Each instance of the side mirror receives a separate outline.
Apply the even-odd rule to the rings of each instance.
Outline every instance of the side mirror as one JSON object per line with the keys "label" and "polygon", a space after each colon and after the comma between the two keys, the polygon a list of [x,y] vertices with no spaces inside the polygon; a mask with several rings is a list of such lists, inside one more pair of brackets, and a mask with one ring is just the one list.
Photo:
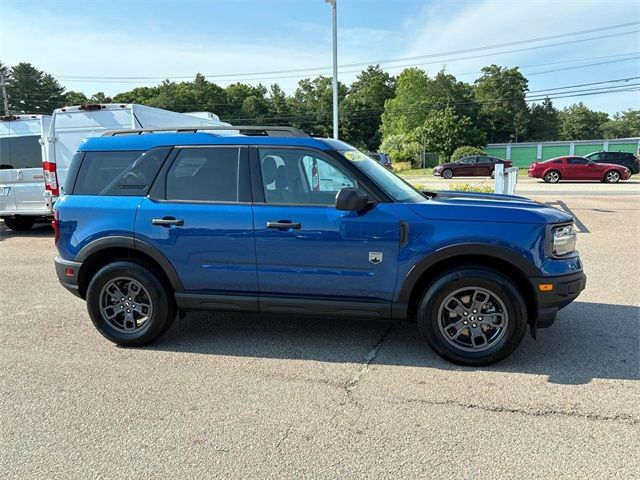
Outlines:
{"label": "side mirror", "polygon": [[369,196],[362,190],[351,187],[344,187],[336,194],[335,207],[337,210],[348,211],[362,211],[368,208],[369,204]]}

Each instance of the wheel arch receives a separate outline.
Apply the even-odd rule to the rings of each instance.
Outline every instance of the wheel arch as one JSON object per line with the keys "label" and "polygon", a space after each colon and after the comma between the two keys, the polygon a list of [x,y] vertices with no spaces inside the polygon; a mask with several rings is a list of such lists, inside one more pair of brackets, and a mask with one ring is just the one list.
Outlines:
{"label": "wheel arch", "polygon": [[82,298],[86,298],[86,292],[91,279],[99,269],[111,262],[119,260],[130,260],[147,267],[153,271],[169,286],[175,291],[183,290],[182,284],[174,268],[165,256],[149,244],[129,237],[108,237],[93,241],[81,249],[74,261],[83,263],[77,275],[78,281],[79,293]]}
{"label": "wheel arch", "polygon": [[418,304],[425,289],[446,272],[458,268],[482,267],[496,271],[511,279],[522,294],[527,308],[529,324],[533,324],[536,319],[538,309],[536,292],[530,278],[541,275],[536,268],[513,251],[493,245],[475,244],[464,244],[445,248],[430,255],[414,266],[403,282],[398,298],[398,302],[407,305],[408,316],[413,316],[417,310]]}

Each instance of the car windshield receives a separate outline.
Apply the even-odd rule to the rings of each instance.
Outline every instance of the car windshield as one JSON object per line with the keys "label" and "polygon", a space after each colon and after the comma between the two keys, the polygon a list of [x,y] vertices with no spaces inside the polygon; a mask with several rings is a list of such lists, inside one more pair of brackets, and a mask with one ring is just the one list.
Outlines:
{"label": "car windshield", "polygon": [[341,141],[332,139],[322,139],[328,144],[334,148],[348,160],[352,162],[383,190],[387,194],[396,202],[409,203],[417,203],[426,201],[426,197],[412,186],[380,164],[380,163],[374,160],[350,145]]}

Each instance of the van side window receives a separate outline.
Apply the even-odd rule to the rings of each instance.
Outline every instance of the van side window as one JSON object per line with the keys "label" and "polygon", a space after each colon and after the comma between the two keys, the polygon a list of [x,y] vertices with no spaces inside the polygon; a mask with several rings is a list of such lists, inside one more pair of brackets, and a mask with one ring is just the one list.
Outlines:
{"label": "van side window", "polygon": [[239,147],[212,147],[210,148],[186,148],[181,150],[166,175],[166,200],[183,201],[238,202],[239,182],[240,151]]}
{"label": "van side window", "polygon": [[78,174],[72,194],[83,195],[98,195],[116,178],[129,167],[134,163],[134,161],[144,152],[138,151],[112,151],[110,152],[86,152],[78,173]]}
{"label": "van side window", "polygon": [[42,152],[38,135],[29,135],[27,136],[12,136],[0,138],[0,169],[11,169],[42,168]]}

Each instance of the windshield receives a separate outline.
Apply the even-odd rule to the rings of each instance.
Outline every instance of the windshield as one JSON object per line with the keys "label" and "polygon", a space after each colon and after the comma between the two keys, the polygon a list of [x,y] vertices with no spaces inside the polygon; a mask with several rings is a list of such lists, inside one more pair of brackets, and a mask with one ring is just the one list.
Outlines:
{"label": "windshield", "polygon": [[341,141],[332,139],[322,139],[327,143],[334,148],[348,160],[352,162],[383,190],[387,194],[396,202],[409,203],[417,203],[425,201],[425,197],[419,191],[376,161],[369,157],[352,146]]}

